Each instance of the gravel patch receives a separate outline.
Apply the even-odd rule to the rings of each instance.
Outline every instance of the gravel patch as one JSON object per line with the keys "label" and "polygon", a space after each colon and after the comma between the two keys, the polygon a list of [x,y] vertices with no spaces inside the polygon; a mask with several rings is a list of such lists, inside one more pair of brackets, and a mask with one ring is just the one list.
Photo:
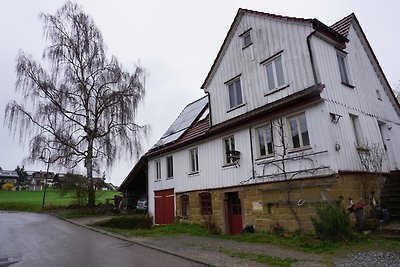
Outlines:
{"label": "gravel patch", "polygon": [[400,266],[400,254],[392,252],[380,251],[365,251],[353,253],[347,256],[343,259],[336,261],[335,264],[336,266],[361,267],[367,267],[372,266],[370,267],[382,266],[389,267]]}

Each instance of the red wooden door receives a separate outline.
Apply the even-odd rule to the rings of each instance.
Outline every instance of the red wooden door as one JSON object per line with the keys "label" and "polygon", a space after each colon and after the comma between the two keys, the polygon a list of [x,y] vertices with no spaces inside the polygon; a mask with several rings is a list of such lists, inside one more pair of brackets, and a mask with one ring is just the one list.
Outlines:
{"label": "red wooden door", "polygon": [[243,227],[242,223],[242,219],[241,204],[240,199],[238,195],[238,192],[231,192],[233,193],[228,193],[228,215],[230,230],[230,234],[238,234],[242,231]]}
{"label": "red wooden door", "polygon": [[174,189],[169,189],[167,190],[155,191],[155,223],[158,224],[170,224],[174,223]]}

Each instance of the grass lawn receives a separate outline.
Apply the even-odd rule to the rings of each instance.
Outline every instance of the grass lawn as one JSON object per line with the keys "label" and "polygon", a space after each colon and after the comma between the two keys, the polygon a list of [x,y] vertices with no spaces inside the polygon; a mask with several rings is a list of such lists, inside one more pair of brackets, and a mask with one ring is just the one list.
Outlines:
{"label": "grass lawn", "polygon": [[[40,211],[41,209],[43,197],[43,191],[4,191],[0,190],[0,210],[32,211]],[[59,191],[50,189],[46,190],[45,207],[54,206],[67,206],[74,203],[75,200],[72,194],[69,194],[65,196],[60,196]],[[105,203],[107,198],[113,198],[115,194],[119,193],[116,191],[96,191],[96,203]]]}

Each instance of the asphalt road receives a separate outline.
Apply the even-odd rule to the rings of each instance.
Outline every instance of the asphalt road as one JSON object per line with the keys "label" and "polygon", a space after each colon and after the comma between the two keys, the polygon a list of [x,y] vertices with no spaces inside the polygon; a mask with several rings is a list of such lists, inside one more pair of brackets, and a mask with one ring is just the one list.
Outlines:
{"label": "asphalt road", "polygon": [[105,235],[73,224],[45,214],[27,213],[19,213],[0,212],[0,266],[9,266],[11,262],[16,261],[12,266],[83,266],[87,267],[92,266],[155,266],[159,267],[170,266],[203,266],[197,263],[155,250]]}

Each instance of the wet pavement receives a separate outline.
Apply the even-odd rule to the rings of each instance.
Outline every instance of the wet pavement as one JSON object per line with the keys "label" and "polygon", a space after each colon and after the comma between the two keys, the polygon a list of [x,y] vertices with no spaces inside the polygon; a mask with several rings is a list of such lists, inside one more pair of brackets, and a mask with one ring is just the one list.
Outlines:
{"label": "wet pavement", "polygon": [[50,215],[22,212],[0,212],[0,266],[48,266],[145,266],[204,266],[202,264],[156,250],[134,243],[108,235],[102,234],[69,222],[62,220]]}

